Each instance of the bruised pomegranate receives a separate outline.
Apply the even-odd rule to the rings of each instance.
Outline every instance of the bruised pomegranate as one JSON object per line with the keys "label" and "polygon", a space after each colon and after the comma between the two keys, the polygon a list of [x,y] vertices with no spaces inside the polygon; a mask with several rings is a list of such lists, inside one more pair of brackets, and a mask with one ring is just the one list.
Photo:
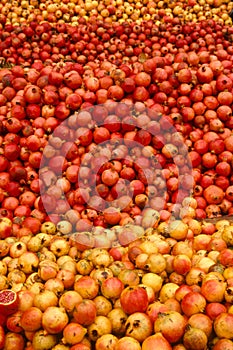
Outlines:
{"label": "bruised pomegranate", "polygon": [[125,333],[126,336],[130,336],[139,341],[140,342],[144,341],[144,340],[152,334],[152,323],[148,315],[144,313],[138,312],[134,312],[136,313],[131,314],[128,318],[125,325],[126,332]]}
{"label": "bruised pomegranate", "polygon": [[106,334],[97,339],[96,344],[95,343],[96,350],[112,350],[116,349],[117,341],[118,343],[118,338],[115,336],[111,334]]}
{"label": "bruised pomegranate", "polygon": [[201,329],[192,327],[188,327],[183,337],[183,343],[185,347],[191,350],[202,350],[206,349],[208,339],[205,333]]}
{"label": "bruised pomegranate", "polygon": [[32,345],[34,350],[50,349],[53,347],[57,344],[57,335],[53,334],[45,333],[43,329],[41,329],[37,331],[33,334],[32,343]]}
{"label": "bruised pomegranate", "polygon": [[66,344],[73,345],[78,343],[81,342],[85,335],[87,331],[84,327],[77,323],[71,322],[64,327],[63,332],[63,336],[62,341]]}

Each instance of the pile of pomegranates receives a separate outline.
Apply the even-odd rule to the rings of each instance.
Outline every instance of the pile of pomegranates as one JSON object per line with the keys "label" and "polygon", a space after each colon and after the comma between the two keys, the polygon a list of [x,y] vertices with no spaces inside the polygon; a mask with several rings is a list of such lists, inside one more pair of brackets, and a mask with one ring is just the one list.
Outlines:
{"label": "pile of pomegranates", "polygon": [[157,23],[152,20],[140,22],[122,21],[110,23],[95,16],[78,19],[78,26],[60,22],[53,24],[46,21],[12,24],[2,15],[0,31],[0,298],[0,349],[9,350],[91,350],[146,350],[150,349],[177,350],[233,350],[233,266],[233,226],[230,221],[233,210],[233,138],[232,134],[233,78],[233,27],[210,19],[186,23],[160,10]]}
{"label": "pile of pomegranates", "polygon": [[[232,275],[233,254],[231,249],[233,226],[228,220],[221,219],[216,223],[202,223],[194,219],[189,219],[186,223],[181,220],[158,223],[156,230],[135,225],[115,226],[108,229],[97,229],[92,235],[88,232],[66,236],[61,233],[52,222],[46,222],[41,225],[40,233],[20,237],[10,237],[0,241],[0,287],[0,307],[1,313],[0,324],[0,348],[7,350],[19,349],[36,350],[49,349],[64,350],[141,349],[145,350],[155,348],[168,350],[193,349],[232,349],[232,325],[233,321],[232,292],[233,288]],[[130,232],[136,235],[133,241],[109,248],[100,245],[103,232],[109,236],[128,237]],[[92,238],[96,238],[96,246],[90,246]]]}
{"label": "pile of pomegranates", "polygon": [[[0,100],[1,153],[0,157],[1,217],[12,219],[14,232],[25,228],[33,233],[39,231],[41,222],[51,220],[57,223],[68,216],[76,232],[98,226],[131,223],[141,224],[146,210],[150,208],[159,212],[162,222],[173,216],[182,218],[187,215],[201,219],[232,213],[232,110],[232,28],[218,24],[211,20],[196,24],[182,25],[177,18],[173,20],[167,17],[167,22],[158,26],[151,21],[140,24],[110,24],[99,21],[90,24],[81,19],[78,27],[58,23],[54,29],[47,21],[41,24],[32,22],[30,26],[18,26],[6,25],[1,34],[0,52],[2,57]],[[196,199],[196,210],[181,208],[182,199],[191,195]],[[145,222],[146,227],[154,226]]]}
{"label": "pile of pomegranates", "polygon": [[218,22],[224,23],[227,25],[232,25],[232,20],[229,14],[233,8],[232,0],[181,0],[177,1],[163,0],[145,0],[141,1],[133,0],[126,1],[120,0],[64,0],[60,1],[44,0],[16,0],[12,1],[2,0],[0,6],[0,26],[3,20],[16,25],[33,21],[46,21],[53,23],[60,21],[77,25],[79,19],[84,17],[87,21],[94,16],[109,23],[119,21],[122,23],[126,21],[134,22],[146,21],[151,20],[156,21],[160,21],[160,15],[163,14],[172,18],[178,17],[185,22],[198,22],[204,19],[212,19]]}

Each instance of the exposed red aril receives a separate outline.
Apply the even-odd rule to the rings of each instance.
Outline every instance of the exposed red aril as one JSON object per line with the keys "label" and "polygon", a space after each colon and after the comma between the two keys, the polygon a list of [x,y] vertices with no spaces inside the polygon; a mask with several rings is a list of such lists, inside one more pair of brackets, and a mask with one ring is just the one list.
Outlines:
{"label": "exposed red aril", "polygon": [[[219,216],[233,214],[232,161],[232,94],[233,78],[231,57],[233,53],[231,19],[224,20],[226,7],[220,0],[207,1],[203,20],[192,23],[182,23],[182,9],[192,8],[200,14],[195,0],[188,0],[187,4],[180,3],[169,15],[163,4],[153,12],[154,3],[149,3],[149,13],[144,13],[148,7],[132,3],[123,7],[103,4],[67,5],[67,0],[57,6],[40,4],[43,15],[33,12],[30,6],[23,13],[27,18],[19,21],[12,17],[7,4],[3,4],[0,10],[0,54],[4,59],[0,73],[0,188],[0,225],[1,289],[7,288],[7,282],[15,291],[29,285],[37,296],[44,289],[59,287],[50,302],[59,303],[65,293],[59,289],[68,285],[69,303],[80,301],[80,295],[72,289],[75,273],[78,272],[76,287],[80,276],[92,274],[100,280],[103,286],[93,303],[85,305],[84,310],[92,310],[92,325],[98,333],[107,325],[107,334],[101,335],[95,345],[97,350],[107,345],[109,340],[117,341],[119,350],[127,348],[136,350],[154,348],[181,350],[185,347],[196,350],[206,348],[206,335],[211,348],[218,350],[229,345],[231,318],[216,320],[221,314],[232,314],[232,238],[230,221]],[[133,327],[131,337],[124,337],[131,329],[124,330],[124,324],[131,326],[134,315],[128,321],[120,303],[121,279],[125,289],[130,270],[145,282],[142,288],[148,297],[148,307],[140,311],[140,325],[147,324],[146,311],[153,323],[165,313],[177,311],[190,324],[177,342],[170,321],[159,328],[156,322],[156,334],[150,335],[150,330]],[[15,274],[16,261],[10,255],[22,253],[19,243],[34,251],[38,259],[48,258],[57,261],[47,261],[63,280],[49,279],[48,283],[33,281],[34,275]],[[11,348],[38,347],[38,342],[49,341],[48,348],[56,347],[57,335],[45,334],[44,329],[31,333],[11,335],[12,324],[19,314],[15,313],[4,327],[7,336],[6,349],[10,344],[22,344]],[[90,350],[91,330],[77,345],[71,331],[77,330],[82,338],[83,330],[72,322],[63,335],[73,349]],[[159,276],[150,271],[156,267],[151,262],[158,250],[166,261],[166,266]],[[161,297],[167,299],[160,305],[151,304],[162,287]],[[106,314],[96,326],[95,306]],[[133,336],[149,332],[147,339],[140,344]],[[217,325],[210,337],[208,317]],[[73,12],[78,13],[77,26],[70,25]],[[221,8],[221,21],[217,22],[215,8]],[[159,210],[160,221],[148,214]],[[55,226],[43,226],[45,219],[54,222]],[[216,224],[203,219],[218,216]],[[110,309],[116,317],[111,318],[112,330],[108,318]],[[213,11],[215,18],[205,18],[207,12]],[[33,267],[32,271],[41,274],[42,263],[39,269]],[[142,270],[134,269],[136,259]],[[125,10],[130,21],[123,21]],[[25,269],[20,263],[16,270]],[[196,293],[189,300],[188,293]],[[111,290],[115,284],[118,290]],[[72,309],[68,313],[72,319]],[[145,301],[142,297],[141,308]],[[116,23],[112,15],[118,18]]]}
{"label": "exposed red aril", "polygon": [[8,289],[6,289],[0,291],[0,312],[5,315],[9,315],[15,313],[13,312],[17,311],[18,303],[18,297],[16,292],[12,290]]}

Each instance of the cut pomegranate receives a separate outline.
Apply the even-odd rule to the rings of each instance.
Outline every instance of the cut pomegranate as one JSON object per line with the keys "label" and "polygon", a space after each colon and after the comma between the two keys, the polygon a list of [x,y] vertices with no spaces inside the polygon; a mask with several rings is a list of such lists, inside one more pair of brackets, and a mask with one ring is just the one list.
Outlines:
{"label": "cut pomegranate", "polygon": [[12,314],[17,311],[18,305],[18,296],[16,292],[12,290],[8,289],[6,289],[0,291],[0,313],[4,315],[8,315]]}

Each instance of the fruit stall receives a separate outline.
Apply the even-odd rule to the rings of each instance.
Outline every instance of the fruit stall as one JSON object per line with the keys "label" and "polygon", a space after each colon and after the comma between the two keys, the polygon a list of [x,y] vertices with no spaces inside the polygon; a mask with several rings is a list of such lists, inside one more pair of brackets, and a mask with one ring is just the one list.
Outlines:
{"label": "fruit stall", "polygon": [[1,0],[0,5],[0,350],[233,350],[233,58],[233,2],[228,0],[79,0]]}

